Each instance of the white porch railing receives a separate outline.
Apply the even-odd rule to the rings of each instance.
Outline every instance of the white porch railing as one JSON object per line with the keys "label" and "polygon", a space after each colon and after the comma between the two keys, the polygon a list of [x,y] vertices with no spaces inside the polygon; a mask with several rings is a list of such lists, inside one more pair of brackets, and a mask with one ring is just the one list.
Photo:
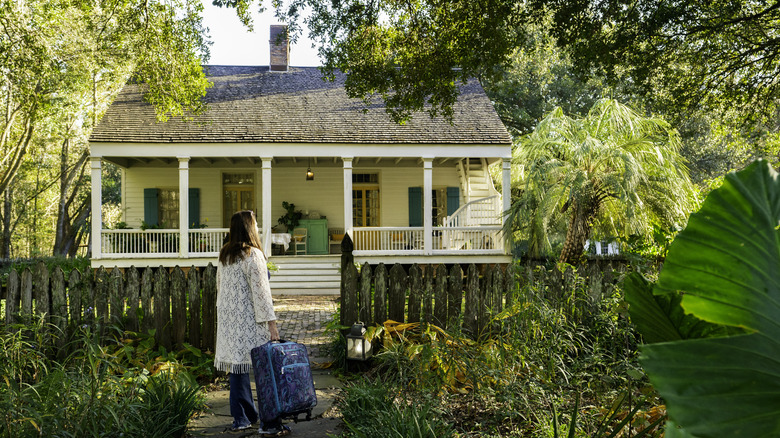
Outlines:
{"label": "white porch railing", "polygon": [[[417,255],[425,253],[424,242],[424,227],[364,227],[362,228],[353,228],[353,234],[354,250],[366,255],[398,255],[402,254]],[[503,254],[504,248],[503,237],[501,233],[502,226],[475,226],[471,227],[434,227],[432,231],[432,253],[437,254],[469,253],[480,253]]]}
{"label": "white porch railing", "polygon": [[[180,238],[178,229],[119,229],[117,230],[101,230],[101,251],[104,257],[119,258],[174,258],[180,255]],[[223,241],[229,230],[224,228],[189,229],[189,252],[191,256],[217,256]]]}
{"label": "white porch railing", "polygon": [[488,197],[477,199],[465,204],[456,210],[452,215],[445,218],[444,227],[459,227],[501,225],[502,217],[501,219],[502,205],[501,196],[496,195]]}
{"label": "white porch railing", "polygon": [[201,228],[197,229],[189,229],[190,246],[189,251],[191,256],[212,256],[217,257],[222,246],[225,237],[230,233],[228,228]]}
{"label": "white porch railing", "polygon": [[[135,258],[176,258],[180,256],[179,230],[173,229],[123,229],[119,230],[101,230],[101,250],[104,258],[130,259]],[[470,226],[468,227],[434,227],[432,231],[430,252],[434,254],[460,254],[465,253],[486,254],[503,254],[503,239],[500,226]],[[424,255],[424,227],[362,227],[353,229],[354,250],[366,255]],[[189,257],[217,257],[223,241],[229,230],[224,228],[189,229]]]}
{"label": "white porch railing", "polygon": [[440,230],[443,250],[462,252],[466,251],[475,252],[503,253],[504,249],[504,244],[501,226],[475,226],[471,227],[438,227],[434,230]]}
{"label": "white porch railing", "polygon": [[354,250],[374,254],[422,254],[424,249],[423,247],[424,227],[364,227],[362,228],[353,228],[353,236]]}

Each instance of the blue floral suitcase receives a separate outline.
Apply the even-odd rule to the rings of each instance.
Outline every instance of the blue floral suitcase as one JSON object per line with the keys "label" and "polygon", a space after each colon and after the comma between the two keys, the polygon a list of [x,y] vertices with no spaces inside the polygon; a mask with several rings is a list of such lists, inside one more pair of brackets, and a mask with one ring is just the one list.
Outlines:
{"label": "blue floral suitcase", "polygon": [[271,422],[278,419],[291,418],[298,422],[298,415],[306,414],[306,420],[310,420],[312,409],[317,403],[312,373],[307,351],[305,346],[294,342],[280,341],[272,341],[251,350],[251,355],[257,392],[260,419],[264,422]]}

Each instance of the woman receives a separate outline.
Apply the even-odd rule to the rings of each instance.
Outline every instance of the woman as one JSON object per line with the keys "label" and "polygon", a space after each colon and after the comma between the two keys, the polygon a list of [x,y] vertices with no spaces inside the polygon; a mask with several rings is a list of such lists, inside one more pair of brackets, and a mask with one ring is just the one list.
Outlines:
{"label": "woman", "polygon": [[[262,345],[270,340],[278,340],[279,336],[273,305],[265,256],[262,251],[255,217],[253,211],[241,211],[232,215],[228,241],[221,249],[217,271],[217,330],[215,364],[217,370],[228,372],[230,388],[229,399],[231,414],[234,419],[230,430],[236,431],[248,429],[258,420],[258,412],[253,400],[249,374],[252,368],[250,352],[253,348]],[[264,425],[267,430],[271,425],[281,433],[287,429],[280,424]]]}

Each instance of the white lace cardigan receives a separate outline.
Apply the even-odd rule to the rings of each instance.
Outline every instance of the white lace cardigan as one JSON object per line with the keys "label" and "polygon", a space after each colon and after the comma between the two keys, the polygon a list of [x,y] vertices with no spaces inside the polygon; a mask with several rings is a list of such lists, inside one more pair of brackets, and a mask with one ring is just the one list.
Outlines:
{"label": "white lace cardigan", "polygon": [[215,359],[215,369],[236,374],[250,373],[251,368],[250,350],[271,340],[267,322],[276,319],[273,304],[265,256],[257,248],[251,248],[249,254],[230,265],[219,263],[217,270],[217,329]]}

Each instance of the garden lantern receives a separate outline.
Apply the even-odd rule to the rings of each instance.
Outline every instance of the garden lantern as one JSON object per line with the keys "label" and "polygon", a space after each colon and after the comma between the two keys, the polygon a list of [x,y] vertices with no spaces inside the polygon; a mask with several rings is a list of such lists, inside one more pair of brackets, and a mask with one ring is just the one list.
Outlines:
{"label": "garden lantern", "polygon": [[362,323],[358,322],[351,327],[349,334],[346,335],[346,358],[349,360],[365,361],[371,358],[373,354],[372,346],[371,342],[365,339],[365,335],[366,331],[365,327]]}

